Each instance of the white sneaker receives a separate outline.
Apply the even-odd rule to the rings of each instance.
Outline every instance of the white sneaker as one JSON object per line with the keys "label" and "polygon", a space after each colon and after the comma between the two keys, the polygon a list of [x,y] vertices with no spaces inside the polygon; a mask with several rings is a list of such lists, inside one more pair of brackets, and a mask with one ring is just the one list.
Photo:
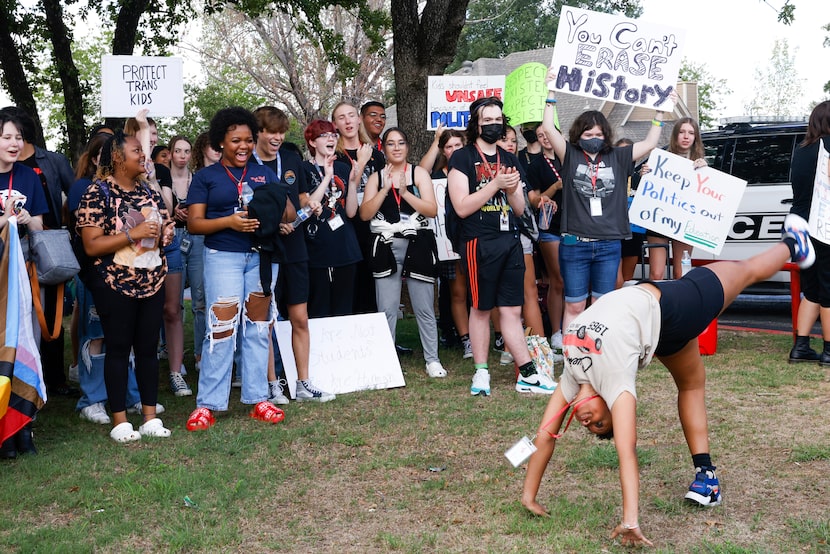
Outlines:
{"label": "white sneaker", "polygon": [[500,365],[508,365],[513,363],[514,359],[511,353],[505,350],[501,352],[500,359],[499,361]]}
{"label": "white sneaker", "polygon": [[557,353],[561,353],[563,349],[563,338],[561,330],[559,330],[550,337],[550,345],[553,350]]}
{"label": "white sneaker", "polygon": [[327,402],[335,399],[336,395],[316,389],[310,381],[303,381],[298,379],[296,383],[296,393],[295,397],[296,401],[301,402],[306,401]]}
{"label": "white sneaker", "polygon": [[[130,414],[142,414],[142,406],[141,402],[138,402],[132,406],[127,407],[126,411]],[[165,409],[163,405],[156,403],[156,415],[159,415],[165,412]]]}
{"label": "white sneaker", "polygon": [[426,364],[426,372],[430,378],[441,378],[446,377],[447,373],[445,369],[439,361],[434,361]]}
{"label": "white sneaker", "polygon": [[268,382],[269,392],[268,401],[276,405],[286,405],[290,403],[289,399],[285,394],[285,387],[288,385],[284,379],[281,378],[277,380]]}
{"label": "white sneaker", "polygon": [[107,413],[106,409],[103,402],[92,404],[81,409],[79,414],[80,418],[94,423],[103,425],[111,423],[111,420]]}
{"label": "white sneaker", "polygon": [[488,369],[477,369],[473,376],[470,391],[471,395],[490,396],[490,375]]}
{"label": "white sneaker", "polygon": [[516,391],[524,393],[546,394],[548,395],[553,394],[558,384],[545,374],[536,372],[535,374],[525,377],[520,374],[515,387]]}
{"label": "white sneaker", "polygon": [[68,381],[72,383],[79,384],[79,373],[78,364],[73,364],[69,366],[68,373]]}

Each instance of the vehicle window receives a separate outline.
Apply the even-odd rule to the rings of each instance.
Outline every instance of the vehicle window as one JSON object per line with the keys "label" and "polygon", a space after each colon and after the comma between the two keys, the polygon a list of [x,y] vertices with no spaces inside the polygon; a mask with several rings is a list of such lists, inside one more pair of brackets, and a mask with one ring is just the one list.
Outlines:
{"label": "vehicle window", "polygon": [[710,139],[704,140],[705,159],[708,165],[714,169],[726,171],[724,168],[724,159],[729,159],[735,138]]}
{"label": "vehicle window", "polygon": [[774,136],[740,137],[735,138],[735,148],[731,174],[747,181],[748,184],[759,183],[789,183],[790,162],[794,146],[795,135],[788,134]]}

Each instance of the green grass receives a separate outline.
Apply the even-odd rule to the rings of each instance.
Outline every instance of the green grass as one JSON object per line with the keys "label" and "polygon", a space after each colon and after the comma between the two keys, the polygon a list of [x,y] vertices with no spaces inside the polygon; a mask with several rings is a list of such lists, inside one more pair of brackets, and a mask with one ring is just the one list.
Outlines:
{"label": "green grass", "polygon": [[[518,503],[525,471],[511,467],[502,453],[522,435],[533,435],[547,400],[513,392],[513,369],[491,360],[493,396],[488,398],[469,397],[470,364],[455,350],[440,353],[450,375],[444,380],[429,380],[424,373],[419,349],[403,362],[406,388],[350,394],[324,405],[289,404],[284,422],[272,427],[250,419],[234,390],[230,410],[210,431],[189,434],[183,426],[195,399],[172,397],[161,374],[160,396],[168,411],[162,416],[173,437],[120,446],[107,438],[108,428],[79,420],[69,399],[51,398],[34,425],[39,455],[2,463],[0,542],[3,552],[404,552],[622,552],[627,550],[607,537],[621,516],[617,458],[612,441],[598,441],[575,424],[559,442],[538,496],[553,517],[533,518]],[[638,454],[641,470],[640,523],[658,552],[827,552],[830,526],[827,486],[830,473],[830,435],[823,408],[830,389],[826,370],[786,364],[787,338],[722,332],[718,355],[707,358],[710,435],[726,501],[713,510],[697,510],[681,501],[693,471],[676,412],[676,390],[664,368],[657,362],[642,372],[638,381]],[[414,320],[400,322],[402,344],[418,348]]]}

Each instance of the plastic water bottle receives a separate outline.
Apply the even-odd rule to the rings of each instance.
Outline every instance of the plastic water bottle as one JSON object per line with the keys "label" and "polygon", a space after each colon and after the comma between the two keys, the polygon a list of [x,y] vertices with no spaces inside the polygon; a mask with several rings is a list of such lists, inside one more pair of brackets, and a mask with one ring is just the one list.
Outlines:
{"label": "plastic water bottle", "polygon": [[[159,212],[157,208],[153,207],[150,214],[146,218],[146,222],[155,222],[160,224],[162,220]],[[140,245],[144,248],[150,249],[154,248],[156,243],[156,239],[152,237],[146,237],[141,239]]]}
{"label": "plastic water bottle", "polygon": [[692,268],[692,260],[689,252],[684,250],[681,262],[681,269],[682,275],[686,275]]}
{"label": "plastic water bottle", "polygon": [[242,207],[245,211],[248,205],[252,199],[254,193],[251,187],[250,187],[246,181],[242,186],[240,197],[242,203]]}
{"label": "plastic water bottle", "polygon": [[312,209],[308,206],[306,206],[297,212],[297,218],[291,223],[292,227],[296,229],[298,227],[305,221],[308,219],[312,212]]}

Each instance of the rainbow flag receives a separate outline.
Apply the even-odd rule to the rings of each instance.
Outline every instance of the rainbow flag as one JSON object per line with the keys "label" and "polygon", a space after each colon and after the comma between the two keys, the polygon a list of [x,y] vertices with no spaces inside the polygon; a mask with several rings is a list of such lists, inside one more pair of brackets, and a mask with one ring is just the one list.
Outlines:
{"label": "rainbow flag", "polygon": [[25,425],[30,422],[46,402],[46,392],[37,342],[34,337],[33,326],[31,289],[22,252],[16,217],[11,217],[0,235],[2,242],[2,257],[0,261],[0,442],[14,435]]}

